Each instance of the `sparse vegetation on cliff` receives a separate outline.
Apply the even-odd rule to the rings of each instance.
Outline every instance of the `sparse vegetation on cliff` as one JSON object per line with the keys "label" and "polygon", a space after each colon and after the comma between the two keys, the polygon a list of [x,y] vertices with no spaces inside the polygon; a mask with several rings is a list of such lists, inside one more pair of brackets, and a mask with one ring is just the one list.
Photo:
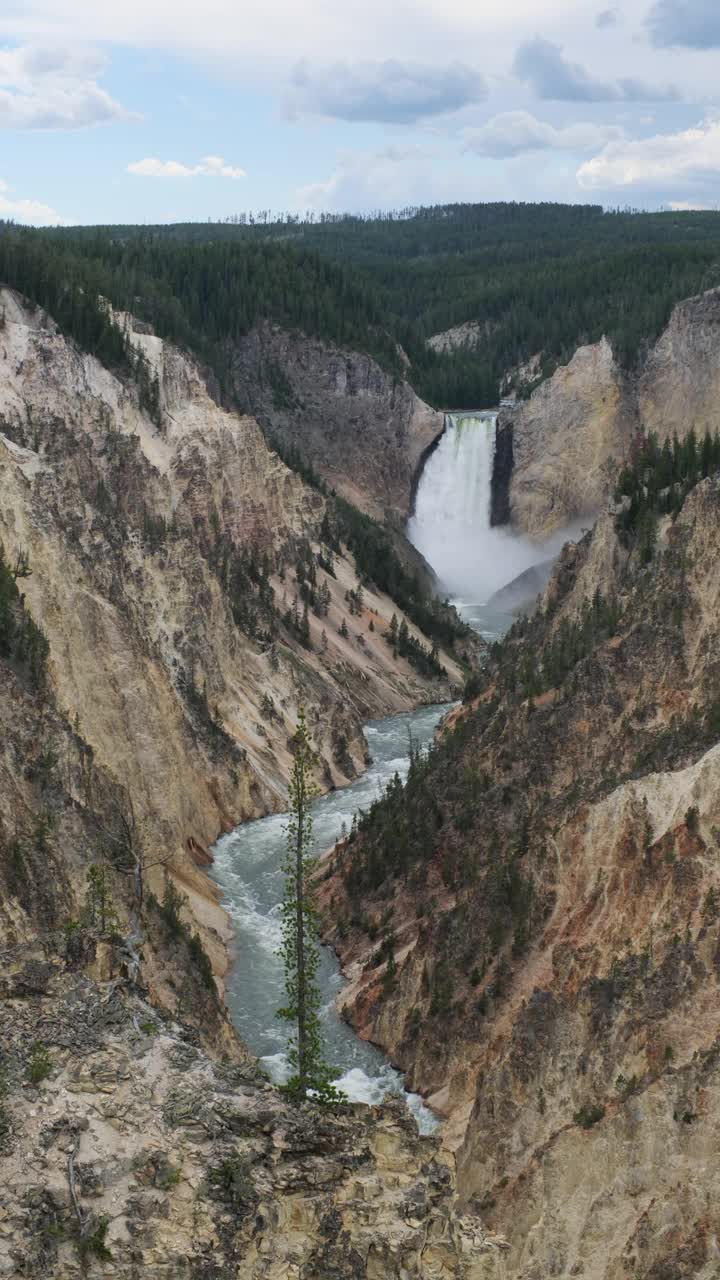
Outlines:
{"label": "sparse vegetation on cliff", "polygon": [[616,519],[616,529],[625,546],[636,546],[642,563],[647,564],[652,558],[656,541],[656,523],[659,515],[678,515],[688,494],[699,481],[715,473],[720,467],[720,435],[706,432],[700,441],[692,428],[681,441],[676,434],[671,441],[666,439],[661,447],[654,435],[641,433],[634,440],[628,465],[620,472],[615,491],[615,498],[620,507]]}
{"label": "sparse vegetation on cliff", "polygon": [[0,656],[12,661],[27,678],[35,691],[43,692],[46,686],[49,645],[45,635],[35,622],[26,606],[17,584],[18,580],[30,576],[31,570],[27,557],[20,557],[13,568],[6,560],[3,548],[0,543]]}

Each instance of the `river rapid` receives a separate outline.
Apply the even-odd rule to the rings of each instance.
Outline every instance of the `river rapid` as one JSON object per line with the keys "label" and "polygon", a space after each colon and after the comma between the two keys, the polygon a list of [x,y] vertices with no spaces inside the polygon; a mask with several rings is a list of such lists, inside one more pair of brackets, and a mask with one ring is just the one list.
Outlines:
{"label": "river rapid", "polygon": [[[282,960],[277,955],[281,937],[281,908],[284,886],[282,870],[287,814],[279,814],[242,825],[216,842],[213,877],[224,892],[224,905],[234,925],[233,966],[227,982],[227,1001],[233,1021],[246,1045],[257,1055],[273,1080],[281,1083],[287,1076],[287,1025],[275,1016],[284,999]],[[422,748],[427,747],[447,706],[437,705],[370,723],[364,728],[373,763],[352,785],[317,798],[313,806],[313,850],[318,854],[332,845],[351,825],[354,813],[369,806],[397,771],[404,780],[409,769],[409,739]],[[334,952],[322,947],[319,981],[323,1002],[321,1014],[326,1058],[336,1069],[336,1085],[351,1101],[379,1103],[387,1092],[404,1095],[422,1133],[432,1132],[437,1122],[416,1094],[405,1094],[402,1077],[377,1049],[359,1038],[336,1012],[335,999],[343,981]]]}

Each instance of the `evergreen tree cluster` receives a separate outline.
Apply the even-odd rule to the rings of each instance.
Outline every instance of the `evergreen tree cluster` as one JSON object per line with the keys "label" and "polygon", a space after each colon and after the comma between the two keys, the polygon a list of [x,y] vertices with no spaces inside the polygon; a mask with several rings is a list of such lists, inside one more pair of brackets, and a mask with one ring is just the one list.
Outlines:
{"label": "evergreen tree cluster", "polygon": [[598,589],[591,602],[585,602],[580,619],[574,622],[564,617],[554,634],[541,651],[539,662],[534,663],[532,659],[526,655],[517,673],[517,688],[521,697],[535,697],[549,689],[558,688],[575,666],[615,633],[620,617],[620,607],[614,598],[606,600]]}
{"label": "evergreen tree cluster", "polygon": [[[111,365],[129,364],[128,347],[97,302],[98,294],[154,325],[160,335],[181,343],[212,367],[227,398],[233,399],[232,344],[262,319],[371,354],[396,376],[404,375],[400,347],[411,360],[407,375],[422,397],[442,408],[477,408],[497,403],[499,383],[507,371],[541,351],[544,377],[580,344],[608,335],[619,358],[630,366],[663,328],[675,302],[720,282],[720,214],[700,211],[655,213],[557,204],[489,203],[412,208],[372,217],[237,217],[224,222],[155,227],[99,227],[37,231],[0,223],[0,278],[45,307],[80,344]],[[442,354],[427,347],[429,336],[469,321],[481,324],[481,340]],[[282,368],[263,370],[278,407],[291,408],[292,391]],[[156,412],[157,390],[151,382],[143,393],[151,414]]]}
{"label": "evergreen tree cluster", "polygon": [[439,677],[446,676],[447,672],[440,662],[437,648],[435,644],[428,650],[411,634],[405,619],[398,625],[397,618],[393,613],[388,629],[385,633],[385,639],[392,648],[395,657],[399,656],[403,657],[413,665],[419,673],[428,677]]}
{"label": "evergreen tree cluster", "polygon": [[144,356],[133,348],[125,335],[111,317],[105,299],[109,298],[118,305],[118,291],[112,287],[112,277],[104,264],[79,251],[77,245],[0,220],[0,285],[8,285],[45,310],[64,333],[72,337],[83,350],[94,355],[107,367],[130,376],[137,385],[140,403],[157,425],[161,426],[160,393],[157,376],[152,373]]}
{"label": "evergreen tree cluster", "polygon": [[26,677],[35,691],[41,692],[45,690],[47,682],[47,665],[49,654],[49,644],[43,631],[35,622],[26,606],[17,585],[19,579],[27,578],[31,571],[26,557],[20,557],[13,567],[6,559],[3,547],[0,543],[0,657],[12,662]]}
{"label": "evergreen tree cluster", "polygon": [[417,864],[425,862],[433,855],[437,833],[442,825],[442,814],[427,783],[432,774],[432,758],[437,749],[432,747],[429,752],[421,753],[411,744],[410,769],[404,785],[397,772],[368,810],[360,815],[349,834],[350,857],[345,864],[344,880],[351,904],[355,904],[355,915],[360,918],[363,895],[379,888],[393,877],[406,878]]}
{"label": "evergreen tree cluster", "polygon": [[681,442],[676,436],[660,445],[654,435],[639,434],[633,444],[628,465],[620,472],[614,497],[620,506],[616,519],[616,531],[626,546],[637,545],[642,563],[648,563],[652,558],[655,542],[655,528],[658,515],[678,515],[688,493],[699,481],[720,470],[720,435],[706,432],[700,442],[692,428]]}
{"label": "evergreen tree cluster", "polygon": [[336,522],[334,528],[330,522],[323,527],[330,546],[338,550],[343,542],[354,555],[358,577],[391,597],[425,635],[444,647],[452,649],[458,639],[467,634],[468,629],[453,611],[446,608],[423,589],[417,575],[409,573],[403,566],[384,527],[340,497],[334,496]]}

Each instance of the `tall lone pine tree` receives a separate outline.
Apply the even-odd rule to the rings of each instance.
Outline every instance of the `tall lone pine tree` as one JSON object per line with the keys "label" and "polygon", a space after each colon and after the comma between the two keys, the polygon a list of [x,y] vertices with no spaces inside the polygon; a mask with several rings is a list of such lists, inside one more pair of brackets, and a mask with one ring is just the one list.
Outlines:
{"label": "tall lone pine tree", "polygon": [[312,774],[315,759],[303,709],[301,707],[294,742],[294,760],[289,789],[289,819],[287,829],[287,848],[284,866],[285,894],[283,903],[281,956],[285,967],[286,1004],[278,1011],[278,1016],[293,1024],[288,1055],[293,1073],[284,1090],[295,1100],[302,1101],[311,1096],[321,1102],[338,1101],[338,1094],[331,1082],[332,1071],[324,1061],[319,1013],[321,1003],[317,977],[320,954],[318,925],[310,882],[313,860],[311,852],[312,822],[311,805],[316,792]]}

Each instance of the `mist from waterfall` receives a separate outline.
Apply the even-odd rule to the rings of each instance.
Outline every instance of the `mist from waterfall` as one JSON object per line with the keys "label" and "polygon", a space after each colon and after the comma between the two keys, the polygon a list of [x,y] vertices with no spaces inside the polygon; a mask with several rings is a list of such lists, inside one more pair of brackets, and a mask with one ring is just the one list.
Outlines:
{"label": "mist from waterfall", "polygon": [[553,552],[547,547],[539,547],[503,528],[492,528],[490,522],[491,491],[497,414],[488,412],[480,414],[447,414],[445,431],[437,447],[427,461],[419,483],[414,514],[409,522],[408,536],[435,571],[442,588],[454,600],[468,604],[484,604],[492,594],[531,566],[547,558]]}

